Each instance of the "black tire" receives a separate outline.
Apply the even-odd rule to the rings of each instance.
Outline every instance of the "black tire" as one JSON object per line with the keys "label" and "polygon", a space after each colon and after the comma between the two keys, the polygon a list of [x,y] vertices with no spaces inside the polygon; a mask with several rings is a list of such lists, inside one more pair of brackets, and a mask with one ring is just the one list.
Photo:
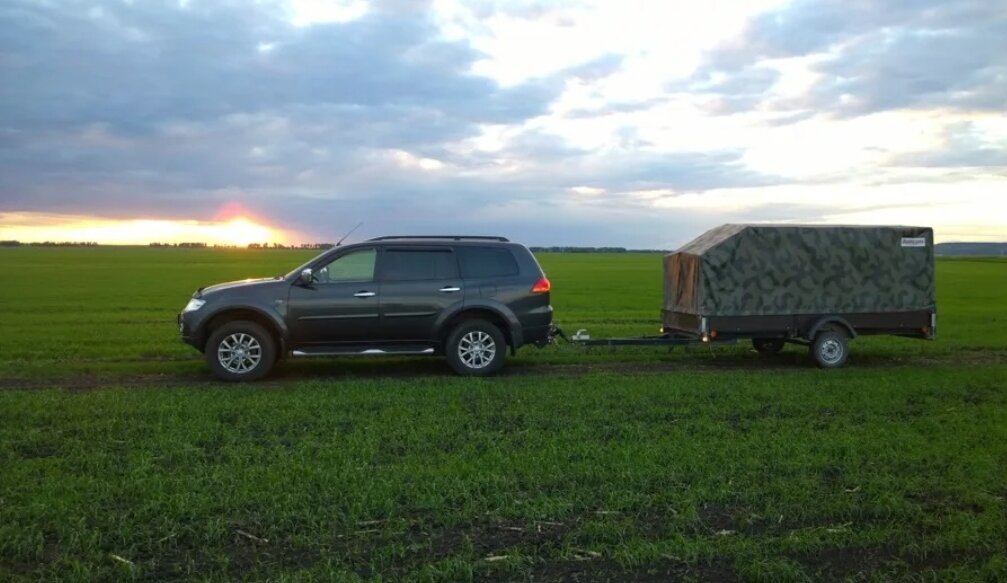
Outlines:
{"label": "black tire", "polygon": [[781,352],[785,346],[785,342],[783,339],[775,338],[753,338],[752,341],[753,346],[756,351],[763,354],[777,354]]}
{"label": "black tire", "polygon": [[[265,377],[272,369],[276,360],[276,339],[260,324],[250,321],[237,320],[223,324],[212,332],[203,351],[208,365],[215,376],[222,380],[233,382],[255,381]],[[227,358],[227,346],[221,347],[224,342],[235,349],[233,353],[235,360],[230,360],[230,366],[225,365]],[[259,360],[253,360],[257,354]],[[243,348],[245,353],[238,352]]]}
{"label": "black tire", "polygon": [[831,328],[819,332],[809,346],[810,355],[818,367],[826,369],[838,368],[844,365],[848,358],[849,351],[848,344],[848,337],[844,332]]}
{"label": "black tire", "polygon": [[474,319],[464,321],[455,327],[448,336],[444,349],[447,362],[456,374],[467,376],[488,376],[497,372],[504,366],[507,348],[506,340],[502,332],[494,325],[484,320]]}

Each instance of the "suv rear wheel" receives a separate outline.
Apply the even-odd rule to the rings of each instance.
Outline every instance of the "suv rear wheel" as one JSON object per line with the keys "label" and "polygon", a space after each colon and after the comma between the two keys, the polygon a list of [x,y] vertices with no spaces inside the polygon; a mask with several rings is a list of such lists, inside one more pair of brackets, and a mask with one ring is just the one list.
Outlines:
{"label": "suv rear wheel", "polygon": [[448,363],[457,374],[468,376],[484,376],[491,375],[503,368],[507,346],[503,333],[495,325],[483,320],[468,320],[458,325],[449,335],[444,349]]}
{"label": "suv rear wheel", "polygon": [[215,376],[226,381],[249,381],[261,379],[268,374],[273,367],[276,357],[275,340],[265,328],[255,322],[238,320],[223,324],[212,333],[205,347],[204,352],[208,364]]}

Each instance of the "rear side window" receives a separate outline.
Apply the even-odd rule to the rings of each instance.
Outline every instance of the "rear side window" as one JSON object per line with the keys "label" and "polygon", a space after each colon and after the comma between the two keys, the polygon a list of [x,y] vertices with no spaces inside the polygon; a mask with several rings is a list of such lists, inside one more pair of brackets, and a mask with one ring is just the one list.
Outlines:
{"label": "rear side window", "polygon": [[455,257],[450,249],[432,250],[389,249],[383,252],[381,260],[381,270],[382,278],[386,281],[409,281],[439,279],[452,279],[458,277],[458,269]]}
{"label": "rear side window", "polygon": [[462,278],[484,278],[514,276],[519,274],[519,267],[512,253],[505,248],[493,247],[458,247],[461,269]]}

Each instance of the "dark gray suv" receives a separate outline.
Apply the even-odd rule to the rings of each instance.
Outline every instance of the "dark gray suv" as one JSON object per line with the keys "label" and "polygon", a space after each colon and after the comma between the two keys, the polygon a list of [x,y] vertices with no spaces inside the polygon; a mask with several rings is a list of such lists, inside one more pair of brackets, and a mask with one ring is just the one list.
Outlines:
{"label": "dark gray suv", "polygon": [[236,381],[262,379],[282,356],[371,355],[444,355],[452,368],[462,375],[489,375],[502,368],[507,349],[514,351],[526,344],[544,345],[552,339],[550,284],[530,250],[501,237],[440,236],[382,237],[329,250],[282,277],[219,284],[198,290],[177,318],[182,340],[204,353],[211,370],[221,379]]}

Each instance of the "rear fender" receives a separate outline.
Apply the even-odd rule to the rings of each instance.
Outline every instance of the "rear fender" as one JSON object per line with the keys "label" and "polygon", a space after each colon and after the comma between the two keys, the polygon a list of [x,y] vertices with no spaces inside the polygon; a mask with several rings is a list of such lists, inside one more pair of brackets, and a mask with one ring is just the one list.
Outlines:
{"label": "rear fender", "polygon": [[506,331],[512,352],[523,345],[523,331],[519,320],[510,308],[501,302],[486,298],[480,298],[473,300],[467,300],[462,304],[454,306],[440,315],[435,323],[435,328],[438,338],[449,332],[447,328],[455,318],[467,312],[475,312],[482,311],[491,313],[507,324]]}
{"label": "rear fender", "polygon": [[857,334],[853,326],[843,318],[836,316],[825,316],[815,321],[808,329],[805,338],[810,341],[813,341],[815,337],[822,329],[831,325],[837,326],[845,331],[850,339],[856,338]]}

